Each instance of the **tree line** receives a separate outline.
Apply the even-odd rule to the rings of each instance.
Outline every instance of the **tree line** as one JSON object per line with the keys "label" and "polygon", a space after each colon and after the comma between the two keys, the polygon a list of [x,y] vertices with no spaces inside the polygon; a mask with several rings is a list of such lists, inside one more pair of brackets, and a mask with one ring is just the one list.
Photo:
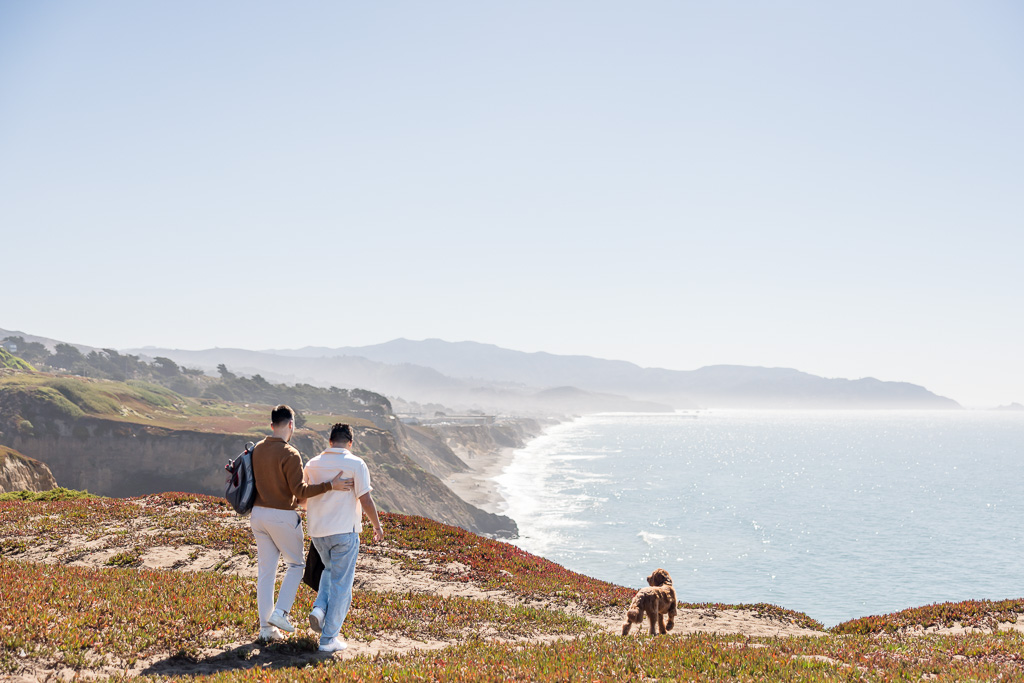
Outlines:
{"label": "tree line", "polygon": [[323,411],[348,414],[371,413],[392,413],[392,407],[389,399],[377,393],[361,389],[326,388],[305,384],[292,385],[272,383],[258,374],[246,378],[233,373],[223,364],[217,365],[218,377],[207,376],[202,369],[184,367],[165,357],[156,357],[149,363],[132,354],[122,354],[113,349],[94,350],[84,354],[73,344],[57,343],[52,352],[40,342],[28,342],[19,336],[7,336],[3,344],[14,344],[18,349],[11,354],[29,363],[38,370],[70,374],[78,376],[119,381],[141,380],[158,384],[184,396],[233,402],[247,402],[271,404],[285,403],[300,411]]}

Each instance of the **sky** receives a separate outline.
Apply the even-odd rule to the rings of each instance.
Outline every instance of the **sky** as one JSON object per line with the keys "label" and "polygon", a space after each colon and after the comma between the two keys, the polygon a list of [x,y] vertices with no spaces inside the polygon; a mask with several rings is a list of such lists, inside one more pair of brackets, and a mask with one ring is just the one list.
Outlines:
{"label": "sky", "polygon": [[37,2],[0,2],[0,257],[7,293],[0,300],[0,327],[92,346],[255,349],[366,345],[398,338],[478,341],[525,351],[588,355],[683,370],[718,364],[790,367],[824,376],[913,382],[974,408],[1024,401],[1024,10],[1017,0],[698,1],[232,2],[161,1]]}

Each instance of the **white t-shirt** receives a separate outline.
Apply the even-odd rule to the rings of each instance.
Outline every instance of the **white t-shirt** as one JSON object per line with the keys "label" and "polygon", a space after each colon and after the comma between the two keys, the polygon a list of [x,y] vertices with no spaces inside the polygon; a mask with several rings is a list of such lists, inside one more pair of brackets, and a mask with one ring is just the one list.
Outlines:
{"label": "white t-shirt", "polygon": [[343,448],[332,448],[327,449],[307,463],[304,469],[304,480],[311,484],[327,482],[333,479],[341,472],[345,478],[354,478],[354,489],[350,491],[331,491],[309,498],[306,503],[309,537],[323,537],[338,534],[362,531],[362,512],[359,497],[371,491],[369,472],[363,460]]}

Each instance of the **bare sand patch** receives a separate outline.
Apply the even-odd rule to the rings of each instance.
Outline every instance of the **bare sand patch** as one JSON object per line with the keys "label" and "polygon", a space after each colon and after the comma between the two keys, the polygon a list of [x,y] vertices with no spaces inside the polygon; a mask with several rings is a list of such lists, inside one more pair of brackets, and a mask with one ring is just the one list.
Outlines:
{"label": "bare sand patch", "polygon": [[493,514],[503,514],[508,505],[501,495],[495,480],[513,460],[516,449],[510,448],[503,448],[495,451],[481,453],[476,451],[461,453],[455,448],[457,454],[470,469],[466,472],[451,474],[444,483],[458,496],[468,503]]}

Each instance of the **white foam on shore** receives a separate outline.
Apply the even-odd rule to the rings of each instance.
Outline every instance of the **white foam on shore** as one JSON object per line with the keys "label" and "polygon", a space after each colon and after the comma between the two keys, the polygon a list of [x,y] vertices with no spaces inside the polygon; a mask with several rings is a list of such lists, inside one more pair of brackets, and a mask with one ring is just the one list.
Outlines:
{"label": "white foam on shore", "polygon": [[516,450],[511,461],[500,475],[494,479],[500,493],[506,502],[504,513],[516,521],[521,536],[517,545],[525,546],[530,552],[541,555],[563,548],[568,539],[558,530],[563,530],[588,526],[579,513],[586,508],[589,496],[578,493],[567,493],[567,484],[604,483],[606,478],[581,472],[571,464],[577,461],[596,460],[606,456],[600,454],[575,452],[570,438],[586,417],[555,425],[521,449]]}

